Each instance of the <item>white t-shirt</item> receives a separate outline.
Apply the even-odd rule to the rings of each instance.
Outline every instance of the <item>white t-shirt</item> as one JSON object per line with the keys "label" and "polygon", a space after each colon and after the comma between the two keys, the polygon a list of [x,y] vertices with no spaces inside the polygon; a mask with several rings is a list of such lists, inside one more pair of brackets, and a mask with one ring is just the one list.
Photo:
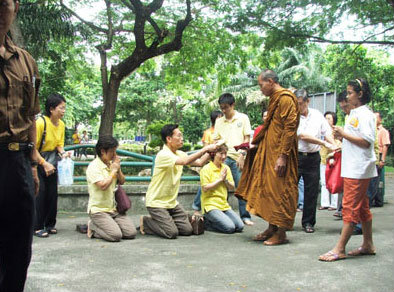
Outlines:
{"label": "white t-shirt", "polygon": [[376,158],[374,151],[374,143],[376,136],[375,132],[376,128],[375,116],[366,105],[364,105],[352,110],[351,111],[345,125],[344,130],[347,134],[363,138],[371,144],[368,149],[360,147],[343,138],[342,149],[341,177],[357,179],[364,179],[377,176],[376,165],[375,166]]}
{"label": "white t-shirt", "polygon": [[[315,109],[308,108],[308,112],[307,116],[300,115],[300,121],[299,126],[297,130],[297,137],[301,134],[307,134],[315,138],[319,139],[323,139],[327,135],[331,135],[332,130],[327,121],[321,112]],[[300,139],[298,141],[298,152],[306,152],[311,153],[316,152],[320,150],[320,145],[306,142]]]}

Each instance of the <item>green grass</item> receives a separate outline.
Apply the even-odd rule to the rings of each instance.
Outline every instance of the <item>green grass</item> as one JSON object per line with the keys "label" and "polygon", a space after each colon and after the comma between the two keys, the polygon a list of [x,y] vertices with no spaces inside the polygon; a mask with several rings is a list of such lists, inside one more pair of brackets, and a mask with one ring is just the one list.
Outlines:
{"label": "green grass", "polygon": [[390,166],[385,166],[385,172],[394,173],[394,167]]}

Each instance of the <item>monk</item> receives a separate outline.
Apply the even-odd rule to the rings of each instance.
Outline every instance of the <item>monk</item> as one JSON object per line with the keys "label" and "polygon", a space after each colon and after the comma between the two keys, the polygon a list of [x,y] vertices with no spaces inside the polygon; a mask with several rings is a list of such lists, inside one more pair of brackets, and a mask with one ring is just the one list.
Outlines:
{"label": "monk", "polygon": [[290,91],[281,87],[278,81],[278,76],[274,71],[267,69],[258,76],[258,83],[263,94],[270,97],[269,102],[267,118],[262,129],[251,143],[259,146],[249,150],[240,182],[235,194],[247,201],[247,210],[269,222],[269,226],[265,231],[255,236],[253,240],[263,241],[264,245],[277,245],[287,243],[286,231],[292,229],[296,213],[298,193],[297,130],[300,118],[298,103],[294,94]]}

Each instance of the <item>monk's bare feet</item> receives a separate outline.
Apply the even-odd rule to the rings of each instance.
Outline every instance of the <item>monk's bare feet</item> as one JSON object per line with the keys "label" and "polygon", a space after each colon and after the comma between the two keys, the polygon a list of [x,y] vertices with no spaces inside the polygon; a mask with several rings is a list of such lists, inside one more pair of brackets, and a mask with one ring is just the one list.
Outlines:
{"label": "monk's bare feet", "polygon": [[253,237],[253,240],[256,241],[265,241],[272,237],[278,229],[277,226],[270,224],[269,226],[264,232],[260,233]]}
{"label": "monk's bare feet", "polygon": [[263,244],[269,246],[280,245],[285,244],[289,242],[286,236],[286,233],[284,229],[280,228],[269,238],[269,240],[264,241]]}

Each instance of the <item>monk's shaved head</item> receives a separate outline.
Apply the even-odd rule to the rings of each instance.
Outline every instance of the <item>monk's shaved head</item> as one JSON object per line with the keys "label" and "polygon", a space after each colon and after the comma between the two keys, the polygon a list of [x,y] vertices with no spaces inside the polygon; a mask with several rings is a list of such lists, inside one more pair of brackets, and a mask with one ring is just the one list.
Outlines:
{"label": "monk's shaved head", "polygon": [[277,73],[272,70],[268,69],[266,69],[262,71],[260,75],[261,79],[264,80],[272,79],[275,83],[279,83],[279,79]]}

